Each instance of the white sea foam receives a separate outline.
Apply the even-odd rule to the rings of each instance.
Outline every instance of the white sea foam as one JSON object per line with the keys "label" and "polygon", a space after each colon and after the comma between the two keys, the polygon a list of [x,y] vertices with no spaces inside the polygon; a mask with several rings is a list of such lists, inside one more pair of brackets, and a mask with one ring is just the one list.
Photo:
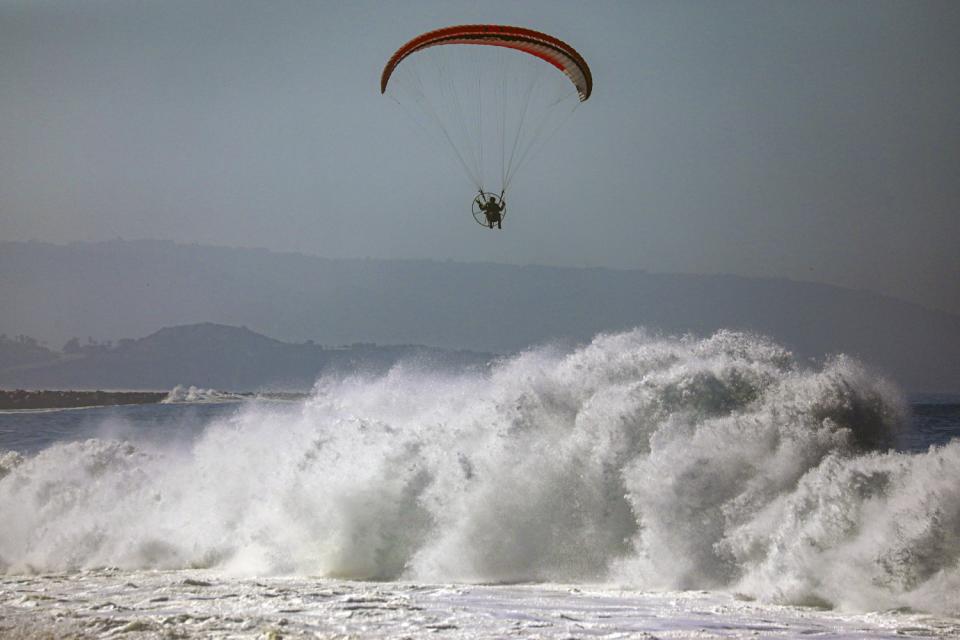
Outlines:
{"label": "white sea foam", "polygon": [[572,352],[538,348],[499,363],[486,373],[455,376],[399,366],[383,377],[323,380],[298,412],[256,404],[208,425],[200,438],[181,448],[102,440],[55,445],[29,458],[2,458],[0,478],[0,567],[9,573],[115,566],[131,569],[209,567],[242,575],[273,573],[363,579],[498,582],[528,580],[607,583],[646,588],[725,588],[771,602],[828,604],[857,610],[906,606],[945,613],[960,613],[960,442],[915,455],[886,451],[895,432],[906,424],[905,403],[896,389],[849,358],[838,357],[813,370],[801,368],[788,352],[765,338],[723,331],[707,339],[666,339],[635,331],[603,336]]}
{"label": "white sea foam", "polygon": [[222,402],[242,399],[242,396],[232,393],[220,391],[212,389],[205,389],[194,386],[190,386],[176,385],[161,402],[164,404],[218,402]]}

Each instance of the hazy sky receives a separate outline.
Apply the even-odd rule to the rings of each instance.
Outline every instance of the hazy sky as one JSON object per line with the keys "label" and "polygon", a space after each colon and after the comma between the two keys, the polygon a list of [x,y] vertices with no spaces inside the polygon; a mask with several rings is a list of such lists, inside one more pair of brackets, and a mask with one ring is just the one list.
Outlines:
{"label": "hazy sky", "polygon": [[[0,0],[0,240],[66,241],[145,237],[301,252],[331,257],[398,257],[640,268],[656,271],[781,276],[868,288],[960,313],[960,2],[804,1],[706,2],[299,2],[83,0]],[[379,72],[394,49],[424,30],[473,21],[507,23],[548,31],[577,47],[593,68],[595,92],[540,154],[523,167],[512,188],[509,219],[501,233],[484,231],[468,217],[472,186],[442,151],[424,141],[397,105],[379,94]]]}

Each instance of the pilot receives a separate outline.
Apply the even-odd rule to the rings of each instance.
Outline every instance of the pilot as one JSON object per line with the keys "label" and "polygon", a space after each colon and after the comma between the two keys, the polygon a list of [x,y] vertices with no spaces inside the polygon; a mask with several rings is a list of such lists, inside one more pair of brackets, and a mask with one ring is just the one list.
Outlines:
{"label": "pilot", "polygon": [[496,197],[491,194],[486,202],[481,202],[479,206],[481,210],[485,213],[489,228],[492,229],[495,223],[498,229],[502,229],[502,213],[504,206],[502,199],[498,204]]}

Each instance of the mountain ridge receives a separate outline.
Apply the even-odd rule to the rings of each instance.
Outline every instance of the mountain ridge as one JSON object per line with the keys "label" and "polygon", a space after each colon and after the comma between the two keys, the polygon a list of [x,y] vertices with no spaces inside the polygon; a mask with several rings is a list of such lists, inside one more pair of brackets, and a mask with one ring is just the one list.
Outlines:
{"label": "mountain ridge", "polygon": [[121,340],[116,344],[96,344],[80,347],[80,353],[58,355],[48,349],[46,354],[38,353],[35,363],[27,365],[15,360],[4,362],[4,351],[0,348],[0,388],[55,389],[164,390],[180,385],[206,387],[236,392],[271,390],[309,390],[322,375],[344,375],[358,373],[381,374],[402,361],[435,368],[460,370],[485,365],[493,355],[466,351],[452,351],[414,345],[384,346],[361,344],[330,348],[308,343],[294,344],[269,338],[245,328],[209,323],[198,323],[162,329],[142,338]]}
{"label": "mountain ridge", "polygon": [[314,340],[324,344],[425,344],[440,348],[508,353],[553,340],[585,342],[598,333],[644,326],[657,333],[706,335],[723,328],[747,330],[767,335],[806,358],[821,358],[833,353],[849,353],[880,369],[912,391],[960,391],[960,317],[873,292],[804,281],[724,275],[666,274],[635,270],[421,260],[334,259],[264,250],[177,244],[170,241],[113,241],[96,243],[0,243],[0,299],[13,301],[0,315],[0,333],[28,333],[52,340],[89,336],[145,335],[162,328],[206,321],[239,326],[286,341]]}

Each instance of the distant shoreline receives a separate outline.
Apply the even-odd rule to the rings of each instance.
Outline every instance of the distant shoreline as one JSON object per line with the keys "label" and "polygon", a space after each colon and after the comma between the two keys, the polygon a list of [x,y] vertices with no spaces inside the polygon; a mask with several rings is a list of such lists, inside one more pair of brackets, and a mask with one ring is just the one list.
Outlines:
{"label": "distant shoreline", "polygon": [[71,408],[139,404],[155,404],[167,397],[168,392],[132,391],[103,391],[23,390],[0,390],[0,410],[21,410]]}

